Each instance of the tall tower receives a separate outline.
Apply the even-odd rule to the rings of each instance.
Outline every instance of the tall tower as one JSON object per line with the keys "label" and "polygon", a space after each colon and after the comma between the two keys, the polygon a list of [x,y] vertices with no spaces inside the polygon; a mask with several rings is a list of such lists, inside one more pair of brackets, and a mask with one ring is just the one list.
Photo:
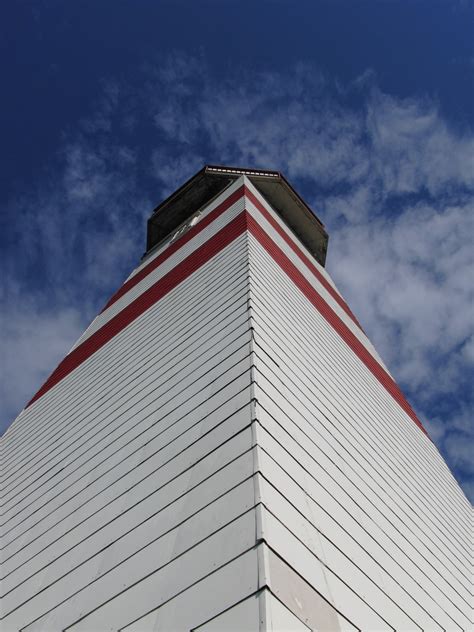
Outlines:
{"label": "tall tower", "polygon": [[324,227],[279,172],[205,167],[155,210],[148,223],[147,253],[2,438],[2,630],[135,631],[398,630],[472,630],[472,509],[416,415],[324,268],[327,238]]}

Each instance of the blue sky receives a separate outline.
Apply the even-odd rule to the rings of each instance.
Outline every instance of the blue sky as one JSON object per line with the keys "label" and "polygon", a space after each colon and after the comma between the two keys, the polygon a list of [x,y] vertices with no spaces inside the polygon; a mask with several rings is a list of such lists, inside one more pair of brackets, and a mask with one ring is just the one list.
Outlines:
{"label": "blue sky", "polygon": [[333,0],[190,1],[103,0],[68,2],[38,0],[3,4],[0,12],[3,91],[1,124],[2,160],[0,193],[2,262],[2,369],[0,431],[5,429],[132,268],[145,247],[145,219],[156,204],[206,162],[281,169],[326,224],[331,235],[327,268],[411,401],[472,502],[474,496],[472,367],[474,362],[472,260],[474,172],[474,52],[471,36],[473,8],[471,1]]}

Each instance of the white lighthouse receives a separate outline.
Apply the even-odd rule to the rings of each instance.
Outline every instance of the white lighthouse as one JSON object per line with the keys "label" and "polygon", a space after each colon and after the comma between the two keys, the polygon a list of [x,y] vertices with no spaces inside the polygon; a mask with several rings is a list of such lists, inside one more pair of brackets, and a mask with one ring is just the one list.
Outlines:
{"label": "white lighthouse", "polygon": [[322,224],[280,173],[206,166],[155,210],[148,223],[147,253],[5,434],[1,446],[1,606],[1,630],[84,631],[296,631],[472,630],[472,508],[430,438],[324,268],[328,237]]}

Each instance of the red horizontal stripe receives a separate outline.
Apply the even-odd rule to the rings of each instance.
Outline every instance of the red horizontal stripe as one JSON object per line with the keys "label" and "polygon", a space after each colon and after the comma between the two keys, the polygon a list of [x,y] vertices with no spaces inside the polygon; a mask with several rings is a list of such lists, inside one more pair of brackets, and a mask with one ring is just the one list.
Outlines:
{"label": "red horizontal stripe", "polygon": [[189,229],[185,234],[167,247],[166,250],[159,255],[145,266],[131,278],[123,284],[119,290],[111,297],[105,306],[102,311],[103,312],[137,284],[183,246],[221,215],[244,195],[244,186],[242,185],[212,211],[194,226]]}
{"label": "red horizontal stripe", "polygon": [[359,358],[387,391],[425,434],[427,434],[421,422],[396,383],[328,304],[324,300],[301,273],[298,269],[274,242],[250,214],[247,219],[248,229],[282,269],[327,321]]}
{"label": "red horizontal stripe", "polygon": [[71,352],[58,366],[48,379],[26,406],[31,405],[115,336],[185,279],[247,230],[254,236],[282,269],[359,358],[387,391],[420,428],[426,434],[424,427],[403,395],[399,387],[391,377],[308,281],[305,277],[256,221],[247,211],[243,211],[201,246],[122,310]]}
{"label": "red horizontal stripe", "polygon": [[233,241],[246,230],[246,213],[242,212],[234,219],[158,281],[77,347],[62,361],[44,384],[29,402],[27,406],[31,405],[115,336],[185,279]]}
{"label": "red horizontal stripe", "polygon": [[311,261],[288,235],[253,193],[247,188],[245,188],[245,194],[271,225],[285,241],[293,251],[314,275],[332,297],[353,321],[362,331],[362,328],[360,324],[346,303],[342,298]]}

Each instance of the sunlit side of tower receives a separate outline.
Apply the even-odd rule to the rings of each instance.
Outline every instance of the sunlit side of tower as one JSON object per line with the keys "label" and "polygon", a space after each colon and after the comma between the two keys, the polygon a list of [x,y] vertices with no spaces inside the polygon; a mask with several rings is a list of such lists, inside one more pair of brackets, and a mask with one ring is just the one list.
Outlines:
{"label": "sunlit side of tower", "polygon": [[328,237],[322,224],[280,173],[206,166],[155,210],[148,223],[147,250],[142,260],[5,434],[1,446],[2,630],[128,630],[264,631],[269,630],[472,630],[472,509],[433,443],[324,268]]}

